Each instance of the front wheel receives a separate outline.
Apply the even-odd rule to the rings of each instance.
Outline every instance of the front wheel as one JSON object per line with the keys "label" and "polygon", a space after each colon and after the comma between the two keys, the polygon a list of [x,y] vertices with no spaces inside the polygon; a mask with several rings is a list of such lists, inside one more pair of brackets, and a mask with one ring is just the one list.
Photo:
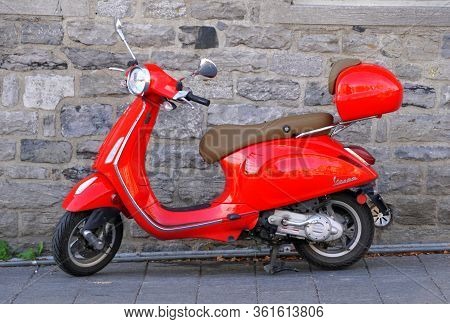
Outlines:
{"label": "front wheel", "polygon": [[318,243],[301,240],[295,240],[292,242],[299,253],[310,263],[322,268],[331,269],[337,269],[349,266],[361,259],[371,246],[374,234],[374,224],[372,215],[368,206],[359,204],[353,194],[349,192],[336,194],[331,196],[326,209],[328,214],[343,225],[344,232],[341,238],[335,241]]}
{"label": "front wheel", "polygon": [[98,229],[94,231],[97,237],[104,241],[105,244],[103,250],[96,250],[92,248],[80,233],[91,213],[87,212],[76,213],[66,212],[59,222],[55,230],[52,241],[53,253],[54,258],[58,266],[67,273],[76,276],[86,276],[94,274],[104,268],[113,258],[117,252],[121,244],[123,233],[123,225],[119,213]]}

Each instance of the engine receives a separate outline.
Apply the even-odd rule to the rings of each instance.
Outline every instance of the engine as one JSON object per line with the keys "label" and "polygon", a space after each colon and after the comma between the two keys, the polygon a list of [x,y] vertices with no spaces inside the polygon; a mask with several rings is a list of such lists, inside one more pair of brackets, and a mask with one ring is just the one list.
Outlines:
{"label": "engine", "polygon": [[343,233],[343,226],[325,213],[319,213],[303,214],[285,210],[275,210],[273,214],[268,217],[268,223],[276,227],[276,234],[283,236],[290,236],[305,239],[316,242],[320,242],[333,241],[339,239]]}

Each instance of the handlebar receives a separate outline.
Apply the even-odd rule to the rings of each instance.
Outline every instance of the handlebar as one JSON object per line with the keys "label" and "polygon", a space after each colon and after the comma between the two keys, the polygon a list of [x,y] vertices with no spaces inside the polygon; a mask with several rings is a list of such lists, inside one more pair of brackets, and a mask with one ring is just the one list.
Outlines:
{"label": "handlebar", "polygon": [[189,92],[186,96],[185,98],[190,101],[192,101],[200,104],[205,106],[209,106],[210,104],[210,100],[194,95],[192,92]]}

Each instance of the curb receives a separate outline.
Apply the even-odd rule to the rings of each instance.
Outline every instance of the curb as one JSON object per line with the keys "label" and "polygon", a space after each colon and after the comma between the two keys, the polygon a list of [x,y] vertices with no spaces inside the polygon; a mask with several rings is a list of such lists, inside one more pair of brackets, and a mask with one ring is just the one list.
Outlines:
{"label": "curb", "polygon": [[[261,249],[246,249],[224,250],[200,251],[180,251],[158,252],[128,253],[121,253],[116,255],[112,262],[114,263],[135,262],[158,261],[183,260],[188,259],[211,259],[219,257],[229,258],[236,257],[262,257],[267,256],[271,253],[269,248]],[[436,252],[450,250],[450,243],[431,243],[429,244],[407,244],[385,245],[374,245],[369,249],[369,253],[391,253],[414,252]],[[52,256],[40,258],[36,260],[29,261],[17,259],[13,259],[10,261],[0,261],[0,267],[46,266],[56,265]],[[297,252],[281,252],[280,255],[287,256],[295,256]]]}

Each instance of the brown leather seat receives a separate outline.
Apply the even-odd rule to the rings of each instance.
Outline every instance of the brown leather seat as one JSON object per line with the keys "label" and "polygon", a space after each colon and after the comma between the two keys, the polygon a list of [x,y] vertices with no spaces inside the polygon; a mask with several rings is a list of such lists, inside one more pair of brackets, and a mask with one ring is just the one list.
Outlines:
{"label": "brown leather seat", "polygon": [[[333,115],[326,113],[313,113],[295,116],[290,116],[259,124],[251,125],[222,125],[213,127],[206,132],[201,141],[199,150],[202,157],[209,163],[213,163],[235,151],[246,146],[262,142],[276,139],[289,138],[301,133],[328,126],[333,125]],[[328,134],[330,130],[327,130],[317,134]]]}
{"label": "brown leather seat", "polygon": [[332,66],[329,77],[328,84],[329,93],[333,95],[335,94],[335,86],[336,80],[339,74],[345,69],[352,66],[358,65],[362,62],[358,59],[343,59],[334,63]]}

